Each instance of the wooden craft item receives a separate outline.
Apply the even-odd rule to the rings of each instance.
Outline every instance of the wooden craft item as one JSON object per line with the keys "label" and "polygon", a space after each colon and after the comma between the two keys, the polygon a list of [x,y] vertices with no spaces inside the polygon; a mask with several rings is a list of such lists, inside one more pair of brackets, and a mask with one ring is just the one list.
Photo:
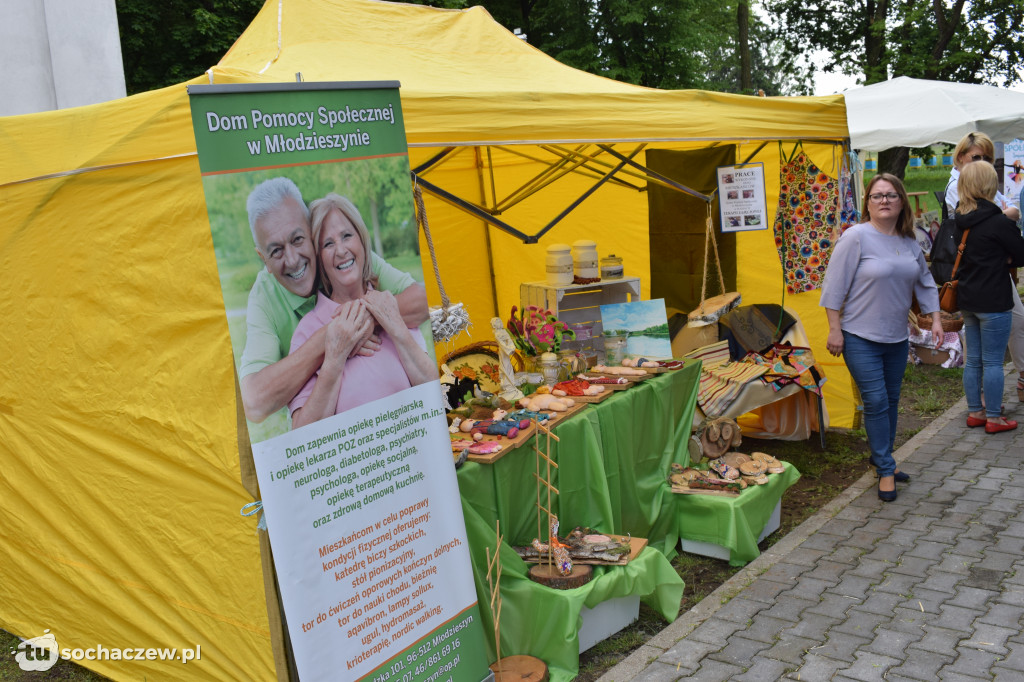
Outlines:
{"label": "wooden craft item", "polygon": [[[630,554],[624,554],[616,561],[612,562],[599,559],[587,559],[576,557],[572,557],[573,565],[585,565],[624,566],[637,557],[642,550],[647,546],[648,542],[647,538],[638,538],[626,536],[610,534],[604,534],[613,540],[624,541],[628,539],[630,547]],[[537,563],[542,557],[533,556],[531,557],[521,557],[525,563]]]}
{"label": "wooden craft item", "polygon": [[740,469],[743,464],[751,462],[752,460],[750,456],[740,452],[728,452],[720,458],[725,461],[726,464],[736,469]]}
{"label": "wooden craft item", "polygon": [[734,420],[724,417],[705,420],[698,429],[698,435],[700,439],[704,456],[709,459],[715,459],[720,457],[732,448],[738,447],[742,441],[741,431],[738,425]]}
{"label": "wooden craft item", "polygon": [[571,396],[577,403],[590,404],[594,404],[602,402],[608,398],[613,394],[613,390],[607,390],[609,386],[605,386],[606,390],[599,394],[595,395]]}
{"label": "wooden craft item", "polygon": [[727,313],[739,305],[741,301],[741,296],[739,292],[728,292],[714,296],[702,301],[698,308],[688,313],[688,325],[696,327],[714,324]]}
{"label": "wooden craft item", "polygon": [[700,438],[696,434],[692,434],[688,440],[687,445],[688,454],[690,463],[693,464],[699,463],[703,457],[703,445]]}
{"label": "wooden craft item", "polygon": [[548,668],[541,659],[527,655],[515,655],[504,657],[489,666],[495,675],[495,682],[548,682],[549,678]]}
{"label": "wooden craft item", "polygon": [[[602,383],[598,385],[604,386],[606,390],[617,391],[626,390],[632,386],[634,382],[627,381],[623,383]],[[590,381],[603,375],[592,375],[582,374],[578,377],[588,381]],[[618,377],[609,377],[612,378],[620,378]]]}
{"label": "wooden craft item", "polygon": [[538,563],[529,569],[528,576],[533,582],[555,589],[563,590],[580,587],[588,583],[592,579],[593,570],[591,565],[581,564],[574,564],[571,571],[568,575],[561,575],[555,567],[545,563]]}
{"label": "wooden craft item", "polygon": [[480,442],[498,442],[503,446],[502,450],[493,453],[481,454],[476,454],[470,451],[467,457],[469,461],[486,464],[492,464],[509,453],[526,443],[536,432],[536,425],[531,422],[528,426],[520,430],[515,438],[509,438],[498,435],[492,435],[484,434]]}
{"label": "wooden craft item", "polygon": [[701,489],[672,485],[671,487],[671,491],[676,494],[695,494],[716,496],[737,497],[741,491],[714,490]]}
{"label": "wooden craft item", "polygon": [[576,402],[573,406],[568,408],[565,412],[554,413],[554,416],[548,420],[547,425],[551,427],[564,421],[585,409],[589,405],[586,403]]}

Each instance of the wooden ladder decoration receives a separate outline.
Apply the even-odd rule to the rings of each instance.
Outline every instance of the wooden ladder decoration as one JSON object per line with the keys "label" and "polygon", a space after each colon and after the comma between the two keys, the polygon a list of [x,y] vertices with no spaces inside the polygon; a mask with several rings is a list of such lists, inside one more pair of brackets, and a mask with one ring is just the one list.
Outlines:
{"label": "wooden ladder decoration", "polygon": [[[560,493],[551,483],[552,466],[557,469],[559,465],[550,458],[551,440],[560,441],[549,428],[535,421],[538,431],[537,437],[533,440],[533,448],[536,454],[536,470],[534,475],[537,482],[536,493],[536,500],[538,529],[537,538],[542,539],[548,536],[553,514],[551,510],[552,502],[552,491],[556,496]],[[547,564],[552,571],[555,567],[552,543],[548,541]],[[542,485],[546,491],[546,505],[541,503],[541,489]],[[541,462],[542,458],[546,463],[545,477],[541,477]],[[542,451],[537,445],[543,435],[546,448]],[[547,513],[547,524],[543,527],[543,518],[542,511]]]}
{"label": "wooden ladder decoration", "polygon": [[[500,519],[496,523],[496,543],[494,555],[491,556],[489,547],[486,548],[487,564],[487,578],[490,594],[490,607],[493,618],[496,664],[497,668],[495,672],[499,678],[503,676],[500,637],[500,622],[502,601],[500,595],[500,582],[502,567],[499,559],[500,549],[503,539],[500,533]],[[492,582],[492,574],[494,577]]]}

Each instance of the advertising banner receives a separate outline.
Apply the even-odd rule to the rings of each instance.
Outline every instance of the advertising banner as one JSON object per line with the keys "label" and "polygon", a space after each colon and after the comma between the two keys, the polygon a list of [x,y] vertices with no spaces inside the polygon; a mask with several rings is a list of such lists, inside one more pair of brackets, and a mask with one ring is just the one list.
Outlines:
{"label": "advertising banner", "polygon": [[722,232],[732,232],[768,229],[768,221],[763,163],[752,163],[718,167],[717,173]]}
{"label": "advertising banner", "polygon": [[1017,205],[1024,187],[1024,140],[1017,139],[1004,144],[1003,194],[1010,203]]}
{"label": "advertising banner", "polygon": [[301,679],[480,681],[490,676],[429,325],[397,82],[190,86],[193,127],[234,356],[286,620],[298,671]]}

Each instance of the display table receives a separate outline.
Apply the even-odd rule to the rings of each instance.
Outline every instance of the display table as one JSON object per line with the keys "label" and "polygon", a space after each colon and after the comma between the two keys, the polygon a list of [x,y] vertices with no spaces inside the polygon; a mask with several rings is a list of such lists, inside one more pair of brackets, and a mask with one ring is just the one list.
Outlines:
{"label": "display table", "polygon": [[[692,361],[680,370],[657,375],[586,409],[553,428],[560,441],[551,443],[551,457],[558,465],[550,478],[560,494],[552,501],[564,532],[583,524],[600,531],[648,538],[650,545],[626,566],[595,567],[595,578],[584,587],[560,592],[532,583],[526,576],[528,567],[509,546],[501,550],[503,604],[501,622],[502,655],[529,654],[542,658],[549,666],[552,680],[571,680],[578,667],[580,612],[585,607],[592,608],[608,600],[636,595],[670,621],[677,616],[684,583],[667,559],[675,554],[679,538],[676,495],[671,493],[667,479],[670,463],[687,461],[687,448],[700,364]],[[495,521],[499,521],[506,545],[526,545],[537,536],[535,455],[529,443],[491,464],[467,463],[457,472],[477,590],[487,633],[491,635],[486,549],[495,545]]]}
{"label": "display table", "polygon": [[[528,567],[509,545],[503,545],[500,555],[501,569],[501,655],[527,654],[540,658],[547,664],[551,682],[568,682],[578,675],[581,619],[583,610],[596,608],[604,602],[636,595],[670,622],[677,616],[685,584],[667,558],[661,552],[647,547],[626,566],[594,567],[594,578],[584,586],[569,590],[554,590],[530,581],[527,576]],[[495,533],[493,522],[485,519],[463,497],[463,506],[475,583],[490,659],[494,661],[493,622],[487,578],[486,547],[495,548]]]}
{"label": "display table", "polygon": [[[821,445],[825,449],[825,431],[828,425],[828,414],[822,397],[795,384],[790,384],[777,391],[773,387],[758,381],[748,382],[724,412],[716,415],[737,419],[744,435],[756,438],[787,440],[808,440],[813,430],[818,432]],[[796,321],[781,339],[781,343],[801,347],[809,347],[810,343],[800,319],[794,310],[785,309]],[[705,418],[699,407],[695,411],[695,425]]]}
{"label": "display table", "polygon": [[677,616],[684,583],[668,560],[677,552],[681,537],[728,546],[733,562],[744,563],[757,556],[756,540],[786,488],[800,476],[789,464],[785,473],[770,476],[769,484],[746,490],[736,498],[672,494],[667,478],[671,463],[689,464],[687,447],[699,376],[699,363],[691,360],[683,369],[654,376],[555,425],[550,454],[559,467],[552,470],[551,482],[560,492],[552,501],[564,533],[581,524],[605,533],[626,534],[649,539],[649,546],[626,566],[595,567],[594,579],[583,587],[559,592],[532,582],[527,577],[528,567],[509,545],[526,545],[538,535],[536,501],[536,458],[530,442],[491,464],[467,463],[457,472],[478,597],[489,645],[494,645],[487,574],[487,548],[495,548],[495,521],[499,521],[505,544],[500,552],[502,608],[501,627],[502,655],[531,654],[547,662],[553,680],[570,680],[577,674],[581,612],[610,600],[637,596],[671,622]]}
{"label": "display table", "polygon": [[688,540],[720,546],[729,553],[729,563],[733,566],[741,566],[759,557],[758,539],[771,518],[785,491],[800,478],[800,474],[793,465],[783,461],[785,472],[768,476],[769,481],[766,485],[749,487],[735,497],[703,495],[676,495],[676,512],[681,537]]}

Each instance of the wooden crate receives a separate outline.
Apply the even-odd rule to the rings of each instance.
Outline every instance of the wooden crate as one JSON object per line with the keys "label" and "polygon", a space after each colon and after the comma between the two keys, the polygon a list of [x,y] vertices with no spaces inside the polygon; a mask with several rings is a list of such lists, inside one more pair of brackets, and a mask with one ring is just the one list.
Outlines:
{"label": "wooden crate", "polygon": [[599,306],[603,305],[636,301],[640,300],[640,278],[622,278],[622,279],[602,281],[597,283],[556,287],[543,282],[521,283],[521,306],[535,305],[550,310],[562,321],[569,325],[580,324],[592,326],[592,338],[599,338],[603,330]]}

